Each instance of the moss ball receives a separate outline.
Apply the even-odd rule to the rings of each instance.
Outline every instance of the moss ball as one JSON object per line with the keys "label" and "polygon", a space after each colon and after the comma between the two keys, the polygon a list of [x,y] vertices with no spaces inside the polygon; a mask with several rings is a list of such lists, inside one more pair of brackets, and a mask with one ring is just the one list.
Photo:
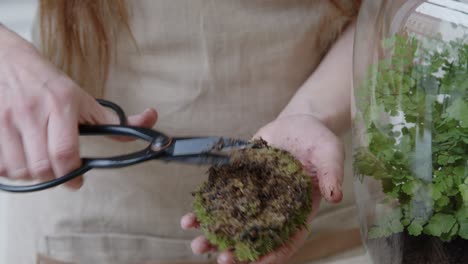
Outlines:
{"label": "moss ball", "polygon": [[254,261],[287,242],[290,236],[301,228],[306,227],[307,218],[312,209],[312,189],[311,178],[305,171],[299,161],[286,151],[268,146],[264,141],[256,141],[254,147],[235,151],[232,155],[230,164],[210,168],[208,172],[208,180],[200,185],[195,192],[194,210],[203,231],[208,240],[222,250],[231,249],[235,250],[236,257],[241,261]]}

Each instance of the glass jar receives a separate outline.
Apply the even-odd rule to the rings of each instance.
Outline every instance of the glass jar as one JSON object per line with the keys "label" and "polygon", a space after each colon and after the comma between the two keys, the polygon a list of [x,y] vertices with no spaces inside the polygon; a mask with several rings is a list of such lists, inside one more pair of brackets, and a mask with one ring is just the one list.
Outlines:
{"label": "glass jar", "polygon": [[363,5],[357,24],[354,56],[353,143],[354,156],[355,186],[362,234],[369,257],[375,264],[468,263],[468,1],[436,0],[366,0]]}

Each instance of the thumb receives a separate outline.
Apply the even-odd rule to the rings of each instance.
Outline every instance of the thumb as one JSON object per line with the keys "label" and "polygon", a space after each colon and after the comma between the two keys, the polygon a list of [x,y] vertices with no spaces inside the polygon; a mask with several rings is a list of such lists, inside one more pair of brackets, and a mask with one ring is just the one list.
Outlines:
{"label": "thumb", "polygon": [[156,110],[152,108],[150,108],[139,114],[131,116],[128,119],[128,125],[132,126],[148,128],[152,128],[156,123],[158,118],[158,115]]}
{"label": "thumb", "polygon": [[[101,105],[92,97],[86,94],[83,99],[80,106],[81,110],[79,124],[105,125],[119,124],[120,122],[118,115],[112,110]],[[151,128],[156,123],[158,115],[155,109],[151,108],[139,114],[128,117],[127,123],[131,126]]]}
{"label": "thumb", "polygon": [[[110,109],[107,108],[101,105],[92,97],[86,94],[81,103],[81,108],[85,111],[81,111],[79,123],[81,124],[102,125],[106,125],[119,124],[120,122],[118,115]],[[139,114],[128,117],[127,125],[131,126],[149,128],[153,127],[157,121],[158,115],[155,109],[150,108]],[[123,141],[128,141],[131,139],[123,137],[112,137],[115,139]]]}
{"label": "thumb", "polygon": [[345,153],[343,144],[337,139],[322,142],[315,150],[314,153],[311,153],[310,160],[306,166],[308,170],[315,170],[317,177],[321,194],[329,202],[337,203],[341,201],[343,197],[342,188],[344,173],[344,169]]}
{"label": "thumb", "polygon": [[[155,109],[151,108],[150,108],[139,114],[128,117],[127,121],[129,126],[141,127],[146,128],[151,128],[156,124],[158,117],[158,115]],[[112,137],[112,139],[124,142],[131,141],[135,139],[123,136],[118,136],[116,137]]]}

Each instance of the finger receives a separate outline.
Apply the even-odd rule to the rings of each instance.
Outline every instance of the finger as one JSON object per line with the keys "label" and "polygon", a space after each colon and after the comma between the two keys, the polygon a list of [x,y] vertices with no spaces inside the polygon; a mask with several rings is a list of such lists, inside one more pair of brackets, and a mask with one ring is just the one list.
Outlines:
{"label": "finger", "polygon": [[7,172],[7,176],[14,179],[28,179],[29,177],[25,155],[23,145],[20,134],[17,129],[14,125],[9,115],[5,115],[2,119],[2,126],[0,127],[1,143],[1,148],[2,156],[5,168]]}
{"label": "finger", "polygon": [[45,118],[35,117],[35,113],[31,112],[23,115],[24,120],[17,125],[21,128],[21,134],[23,142],[29,171],[31,176],[36,179],[51,179],[54,177],[52,167],[49,157],[47,144],[48,140],[47,135],[47,119]]}
{"label": "finger", "polygon": [[224,251],[218,256],[217,261],[220,264],[236,264],[240,262],[236,262],[236,259],[234,253],[231,251]]}
{"label": "finger", "polygon": [[78,108],[79,110],[79,120],[78,120],[80,124],[103,125],[115,125],[120,123],[119,116],[112,110],[101,105],[91,96],[87,94],[82,94],[80,103]]}
{"label": "finger", "polygon": [[215,250],[216,248],[215,246],[211,245],[209,241],[203,236],[200,236],[196,238],[191,242],[191,248],[194,254],[199,255]]}
{"label": "finger", "polygon": [[320,144],[310,156],[311,157],[310,162],[306,162],[306,167],[315,168],[320,190],[323,196],[327,201],[336,203],[341,201],[343,196],[342,187],[344,172],[344,166],[345,156],[344,148],[341,142],[337,140],[329,140],[323,141]]}
{"label": "finger", "polygon": [[[120,124],[119,116],[115,112],[108,108],[103,106],[96,101],[93,97],[87,94],[83,94],[80,102],[79,109],[81,109],[79,121],[80,124]],[[131,117],[127,119],[129,125],[133,126],[144,127],[153,127],[157,120],[157,112],[153,109],[147,109],[147,110],[137,115]]]}
{"label": "finger", "polygon": [[[48,147],[49,155],[51,158],[52,167],[56,177],[60,177],[78,168],[81,164],[81,160],[79,154],[79,137],[77,125],[78,124],[77,115],[77,109],[70,105],[64,107],[59,111],[58,109],[54,109],[51,113],[48,124]],[[66,184],[66,186],[76,190],[81,187],[83,183],[82,177],[78,177]]]}
{"label": "finger", "polygon": [[[158,115],[155,109],[150,108],[141,113],[142,114],[135,115],[128,117],[128,125],[138,127],[151,128],[155,125],[157,121]],[[134,138],[124,137],[113,137],[111,138],[116,140],[123,141],[130,141],[134,140]]]}
{"label": "finger", "polygon": [[156,110],[152,108],[149,108],[140,114],[131,116],[128,119],[128,124],[131,126],[142,127],[149,128],[153,127],[156,123],[158,118],[158,114]]}
{"label": "finger", "polygon": [[196,217],[195,214],[191,213],[188,213],[181,218],[181,225],[182,229],[187,230],[198,228],[199,228],[199,222],[198,222]]}
{"label": "finger", "polygon": [[239,261],[237,260],[233,251],[226,250],[221,253],[220,254],[218,257],[217,262],[221,264],[246,264],[251,262],[243,261]]}

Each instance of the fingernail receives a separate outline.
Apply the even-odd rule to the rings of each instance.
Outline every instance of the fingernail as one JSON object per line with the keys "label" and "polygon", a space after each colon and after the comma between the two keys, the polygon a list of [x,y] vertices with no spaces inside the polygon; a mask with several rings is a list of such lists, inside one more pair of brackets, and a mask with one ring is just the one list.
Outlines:
{"label": "fingernail", "polygon": [[341,188],[342,187],[338,186],[334,188],[333,188],[330,193],[330,197],[332,201],[337,202],[341,201],[343,195],[341,189]]}
{"label": "fingernail", "polygon": [[151,108],[149,108],[145,110],[144,113],[145,114],[151,113],[155,111]]}
{"label": "fingernail", "polygon": [[184,229],[185,229],[189,226],[191,222],[189,218],[187,217],[189,216],[183,216],[180,222],[181,227]]}
{"label": "fingernail", "polygon": [[70,182],[70,187],[72,190],[73,191],[77,191],[81,189],[83,187],[84,183],[84,178],[85,177],[81,176],[75,179]]}
{"label": "fingernail", "polygon": [[222,254],[222,256],[221,254],[218,258],[218,264],[228,264],[229,262],[229,260],[227,256]]}

